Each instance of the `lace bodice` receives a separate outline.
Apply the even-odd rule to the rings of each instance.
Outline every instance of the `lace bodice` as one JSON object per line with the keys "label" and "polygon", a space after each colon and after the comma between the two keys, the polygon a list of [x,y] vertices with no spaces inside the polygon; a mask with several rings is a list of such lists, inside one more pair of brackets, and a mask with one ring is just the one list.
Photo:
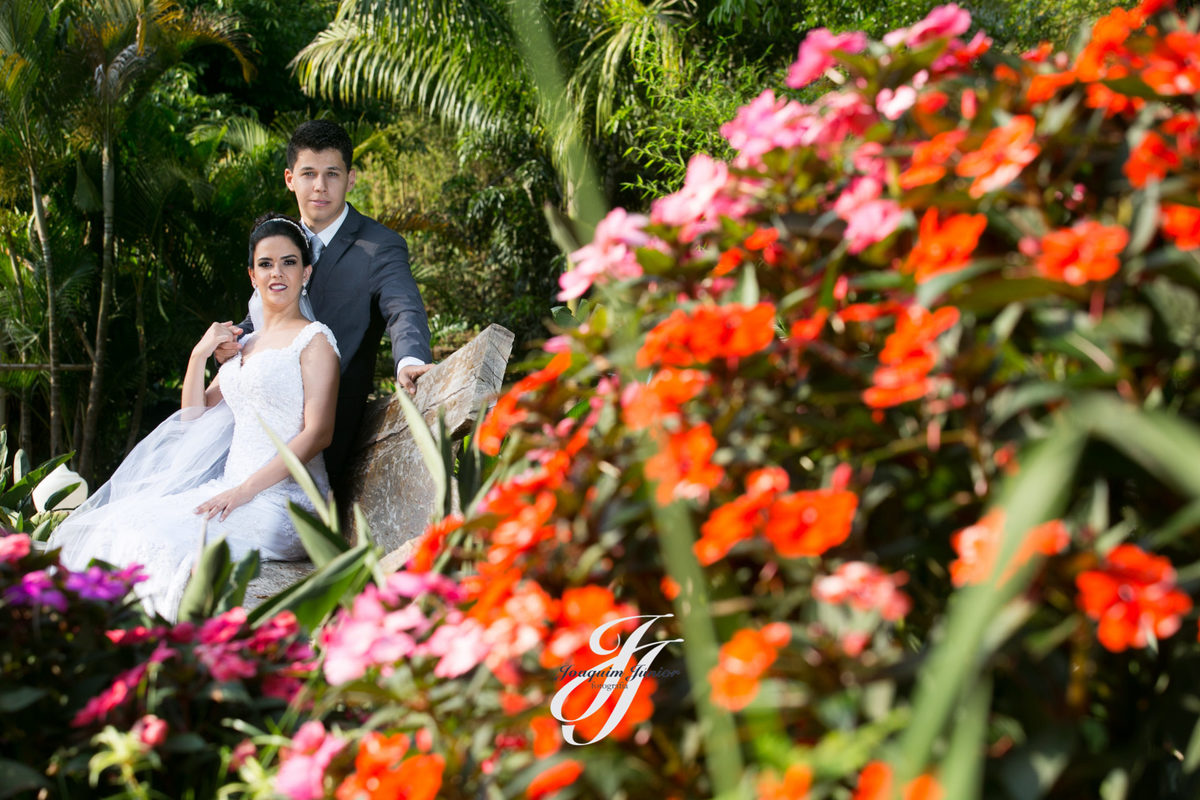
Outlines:
{"label": "lace bodice", "polygon": [[[321,322],[311,322],[297,334],[289,346],[270,350],[258,350],[245,357],[240,355],[226,362],[219,370],[221,392],[233,413],[235,421],[233,437],[225,472],[226,481],[238,484],[278,454],[267,432],[267,427],[284,443],[299,434],[303,424],[304,392],[300,362],[300,354],[317,334],[322,334],[337,353],[336,339],[330,329]],[[323,491],[327,488],[323,457],[317,456],[308,466]],[[283,492],[298,498],[299,486],[290,478],[267,490],[276,493]]]}

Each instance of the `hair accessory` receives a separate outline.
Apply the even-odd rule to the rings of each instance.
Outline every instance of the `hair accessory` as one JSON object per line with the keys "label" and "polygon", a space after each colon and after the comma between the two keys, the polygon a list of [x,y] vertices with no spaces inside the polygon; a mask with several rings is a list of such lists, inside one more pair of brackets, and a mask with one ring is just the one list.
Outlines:
{"label": "hair accessory", "polygon": [[257,230],[266,225],[273,222],[282,222],[290,225],[298,231],[307,243],[308,236],[300,225],[286,217],[280,216],[278,217],[272,217],[260,223],[251,233],[252,237]]}

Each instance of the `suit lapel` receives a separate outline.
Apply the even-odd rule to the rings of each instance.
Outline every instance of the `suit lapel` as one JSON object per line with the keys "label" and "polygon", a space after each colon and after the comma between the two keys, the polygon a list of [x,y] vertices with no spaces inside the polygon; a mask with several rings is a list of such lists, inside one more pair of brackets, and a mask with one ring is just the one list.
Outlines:
{"label": "suit lapel", "polygon": [[332,274],[338,262],[357,237],[362,221],[364,217],[348,204],[349,208],[348,215],[335,236],[323,250],[317,263],[314,267],[313,280],[323,284],[327,281],[332,279]]}

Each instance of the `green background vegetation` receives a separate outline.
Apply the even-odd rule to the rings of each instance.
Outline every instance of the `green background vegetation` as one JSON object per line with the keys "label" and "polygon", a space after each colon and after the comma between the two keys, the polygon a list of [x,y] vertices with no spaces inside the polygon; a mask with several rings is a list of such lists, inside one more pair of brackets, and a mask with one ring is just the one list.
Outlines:
{"label": "green background vegetation", "polygon": [[[935,3],[925,0],[783,0],[554,0],[543,4],[543,19],[570,100],[566,109],[538,105],[538,88],[527,78],[511,13],[536,14],[532,3],[432,0],[5,0],[0,12],[0,363],[29,367],[0,369],[0,421],[35,461],[70,450],[84,476],[101,480],[142,435],[174,408],[184,356],[210,319],[241,319],[247,294],[244,245],[251,219],[268,209],[295,211],[282,182],[284,144],[294,124],[316,115],[337,119],[353,132],[360,178],[350,202],[405,234],[431,316],[436,356],[443,356],[492,321],[516,331],[518,352],[544,335],[567,248],[583,242],[605,205],[639,210],[679,185],[693,152],[726,153],[717,128],[765,87],[779,89],[805,30],[821,26],[879,34],[921,18]],[[1045,38],[1064,44],[1111,1],[1080,0],[1048,5],[1027,0],[985,0],[967,5],[1000,47],[1026,48]],[[581,145],[592,155],[594,179],[572,165]]]}

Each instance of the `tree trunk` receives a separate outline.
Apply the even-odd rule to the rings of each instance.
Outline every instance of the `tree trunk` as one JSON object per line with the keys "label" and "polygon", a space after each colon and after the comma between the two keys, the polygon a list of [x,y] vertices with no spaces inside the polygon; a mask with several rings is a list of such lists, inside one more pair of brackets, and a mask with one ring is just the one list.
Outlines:
{"label": "tree trunk", "polygon": [[[29,170],[29,176],[36,227],[41,245],[46,284],[48,356],[49,363],[50,407],[50,448],[51,456],[59,455],[61,446],[61,413],[60,380],[58,367],[57,326],[55,307],[56,296],[53,275],[53,267],[49,233],[37,173],[31,163]],[[15,259],[15,255],[10,249],[10,257]]]}
{"label": "tree trunk", "polygon": [[21,393],[19,424],[18,448],[24,450],[27,454],[31,454],[33,445],[32,428],[32,414],[30,392],[28,388],[22,388]]}
{"label": "tree trunk", "polygon": [[125,455],[129,454],[138,441],[148,379],[148,369],[147,348],[143,300],[144,278],[140,273],[136,285],[136,296],[135,315],[139,360],[138,388],[131,415],[129,431],[125,448]]}
{"label": "tree trunk", "polygon": [[80,446],[79,473],[89,481],[95,481],[94,469],[95,451],[99,419],[102,403],[102,391],[109,324],[115,254],[114,229],[115,194],[115,166],[113,162],[113,145],[111,132],[105,131],[102,153],[102,189],[103,231],[101,283],[93,355],[93,367],[83,431],[83,437]]}

